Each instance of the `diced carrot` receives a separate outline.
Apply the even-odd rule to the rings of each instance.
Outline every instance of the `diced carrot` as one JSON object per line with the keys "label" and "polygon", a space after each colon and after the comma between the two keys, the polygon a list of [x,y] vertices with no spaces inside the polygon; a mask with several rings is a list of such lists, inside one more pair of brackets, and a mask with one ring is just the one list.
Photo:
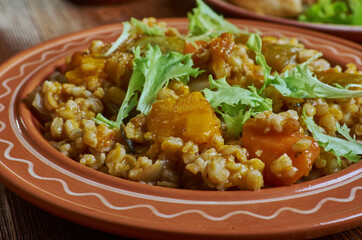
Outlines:
{"label": "diced carrot", "polygon": [[[264,182],[266,186],[280,186],[291,185],[297,182],[302,177],[308,175],[312,167],[313,162],[319,155],[320,151],[318,143],[311,137],[304,135],[298,131],[289,131],[280,133],[275,131],[265,131],[256,125],[256,119],[250,119],[243,125],[242,142],[243,146],[247,149],[251,157],[255,157],[260,159],[265,163],[264,174]],[[287,154],[292,162],[292,168],[289,173],[285,172],[277,177],[272,171],[271,167],[274,161],[280,158],[283,154]],[[309,139],[311,144],[306,149],[300,150],[292,146],[301,140],[308,142],[310,142],[305,139]]]}
{"label": "diced carrot", "polygon": [[70,83],[77,85],[86,84],[87,89],[92,91],[101,86],[101,82],[105,80],[107,77],[104,71],[106,64],[106,60],[103,58],[94,58],[89,55],[79,53],[75,53],[72,57],[70,62],[68,62],[67,67],[68,71],[65,73],[65,77],[67,78]]}

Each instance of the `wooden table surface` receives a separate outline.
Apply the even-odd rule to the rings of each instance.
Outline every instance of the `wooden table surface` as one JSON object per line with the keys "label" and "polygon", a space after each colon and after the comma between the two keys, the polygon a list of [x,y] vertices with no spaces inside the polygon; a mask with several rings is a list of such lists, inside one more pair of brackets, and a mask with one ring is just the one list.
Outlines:
{"label": "wooden table surface", "polygon": [[[19,52],[44,41],[72,32],[106,24],[125,21],[132,16],[140,19],[144,17],[184,17],[188,11],[194,7],[194,0],[173,1],[169,0],[125,0],[121,1],[111,0],[98,2],[114,2],[106,4],[78,4],[84,0],[78,0],[78,3],[68,0],[0,0],[0,63]],[[44,211],[21,199],[8,190],[4,185],[0,184],[0,240],[15,239],[28,239],[32,240],[53,239],[126,239],[121,237],[87,228],[60,218]],[[362,228],[357,228],[344,232],[319,238],[324,240],[331,239],[362,239]]]}

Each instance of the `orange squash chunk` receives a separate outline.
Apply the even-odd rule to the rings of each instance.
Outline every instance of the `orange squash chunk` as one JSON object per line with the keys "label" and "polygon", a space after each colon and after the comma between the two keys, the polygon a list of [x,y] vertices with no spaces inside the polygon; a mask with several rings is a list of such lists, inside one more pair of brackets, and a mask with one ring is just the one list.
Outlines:
{"label": "orange squash chunk", "polygon": [[215,134],[220,134],[220,123],[209,103],[200,92],[194,92],[188,95],[184,95],[176,99],[170,97],[156,102],[152,106],[152,108],[147,118],[146,125],[148,130],[157,135],[159,141],[168,136],[178,137],[186,141],[190,140],[197,144],[211,143],[212,139]]}
{"label": "orange squash chunk", "polygon": [[76,85],[80,85],[86,83],[87,89],[91,90],[95,90],[95,88],[100,87],[103,80],[106,79],[106,75],[103,70],[105,67],[106,60],[102,58],[94,58],[89,55],[81,54],[74,54],[71,59],[71,60],[67,65],[68,70],[65,75],[69,82]]}
{"label": "orange squash chunk", "polygon": [[[248,151],[251,156],[258,158],[265,163],[264,174],[264,182],[266,186],[282,186],[291,185],[297,182],[302,177],[308,175],[312,167],[313,162],[320,155],[320,149],[318,143],[311,137],[303,135],[298,129],[292,129],[290,128],[286,131],[281,132],[271,131],[265,132],[263,127],[257,126],[257,119],[250,119],[243,125],[242,141],[243,145]],[[289,171],[285,171],[285,161],[282,160],[283,154],[287,154],[284,158],[292,162],[292,165]],[[301,143],[305,142],[309,143],[305,149],[299,150],[297,142]],[[282,174],[279,175],[272,171],[273,167],[277,170],[279,168]],[[273,162],[279,164],[279,166],[273,166]],[[278,163],[273,161],[281,158]]]}

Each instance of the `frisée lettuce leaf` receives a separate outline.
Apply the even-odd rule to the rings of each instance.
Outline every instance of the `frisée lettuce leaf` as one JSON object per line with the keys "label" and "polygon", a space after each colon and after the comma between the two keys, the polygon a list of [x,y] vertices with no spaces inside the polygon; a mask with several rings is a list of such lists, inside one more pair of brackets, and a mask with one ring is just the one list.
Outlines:
{"label": "fris\u00e9e lettuce leaf", "polygon": [[261,51],[262,49],[262,41],[259,35],[253,33],[249,35],[249,38],[246,44],[247,47],[255,52],[256,56],[255,59],[256,63],[260,65],[262,68],[264,75],[264,83],[262,87],[260,88],[259,93],[261,93],[270,82],[274,78],[272,77],[271,76],[271,68],[267,63],[265,58]]}
{"label": "fris\u00e9e lettuce leaf", "polygon": [[138,30],[139,30],[146,34],[150,36],[164,36],[165,34],[165,29],[160,27],[156,25],[152,27],[149,26],[141,21],[134,18],[131,18],[130,23],[129,21],[123,22],[123,30],[121,34],[104,55],[101,56],[105,57],[103,56],[109,56],[130,37],[131,34]]}
{"label": "fris\u00e9e lettuce leaf", "polygon": [[157,46],[153,47],[149,45],[148,50],[145,57],[140,57],[138,52],[136,55],[134,71],[139,73],[131,77],[131,81],[140,82],[144,82],[143,89],[138,103],[137,108],[141,113],[148,114],[154,101],[155,101],[158,93],[164,85],[167,85],[169,80],[174,79],[178,80],[186,84],[188,81],[190,76],[195,77],[199,75],[200,71],[196,68],[192,68],[193,62],[191,58],[191,54],[184,55],[176,52],[170,52],[166,55],[162,55],[161,49]]}
{"label": "fris\u00e9e lettuce leaf", "polygon": [[305,114],[305,111],[303,111],[303,119],[308,129],[312,134],[314,138],[322,148],[323,146],[325,150],[334,154],[337,158],[339,165],[341,165],[341,161],[340,157],[344,157],[353,162],[357,162],[360,160],[360,156],[357,156],[362,154],[362,144],[358,142],[350,136],[350,130],[345,124],[342,126],[337,122],[336,126],[339,134],[340,134],[347,139],[343,139],[327,135],[323,133],[318,125],[313,121],[313,117],[310,117]]}
{"label": "fris\u00e9e lettuce leaf", "polygon": [[353,25],[362,25],[362,13],[361,15],[362,9],[362,1],[358,0],[350,0],[349,2],[351,10],[352,10],[351,21]]}
{"label": "fris\u00e9e lettuce leaf", "polygon": [[122,33],[118,38],[112,45],[108,50],[103,56],[108,56],[110,55],[120,46],[128,39],[131,34],[131,24],[128,22],[123,22],[123,29]]}
{"label": "fris\u00e9e lettuce leaf", "polygon": [[244,33],[245,34],[249,33],[240,29],[231,23],[225,20],[223,16],[216,13],[207,5],[201,0],[196,0],[197,8],[194,8],[192,13],[188,13],[189,25],[188,27],[189,31],[188,39],[192,41],[193,40],[201,40],[208,41],[215,37],[219,36],[221,33],[228,32],[236,35]]}
{"label": "fris\u00e9e lettuce leaf", "polygon": [[259,92],[260,93],[269,85],[273,86],[284,96],[296,98],[317,98],[317,97],[334,99],[339,98],[348,98],[362,96],[362,90],[349,90],[344,88],[334,87],[318,80],[309,69],[308,62],[321,56],[321,53],[317,54],[312,58],[302,64],[298,64],[293,68],[279,75],[276,71],[273,75],[270,73],[271,69],[267,64],[265,58],[261,52],[262,46],[262,42],[260,36],[257,34],[251,34],[247,43],[248,48],[254,51],[256,55],[256,62],[261,66],[264,73],[264,83]]}
{"label": "fris\u00e9e lettuce leaf", "polygon": [[131,23],[132,25],[140,30],[144,33],[150,36],[164,36],[165,34],[165,28],[163,28],[157,25],[155,25],[152,27],[149,26],[143,22],[132,17],[131,19]]}
{"label": "fris\u00e9e lettuce leaf", "polygon": [[324,23],[341,24],[362,25],[362,17],[361,13],[362,9],[362,2],[359,0],[346,0],[342,1],[336,0],[338,1],[326,0],[321,0],[308,7],[305,11],[305,13],[298,16],[298,20],[303,21]]}
{"label": "fris\u00e9e lettuce leaf", "polygon": [[330,85],[324,83],[318,80],[309,69],[307,61],[305,62],[286,72],[276,77],[274,81],[272,81],[270,85],[275,86],[282,95],[291,97],[300,98],[317,98],[317,97],[334,99],[339,98],[350,98],[355,97],[362,96],[362,90],[350,90],[343,88],[334,87]]}
{"label": "fris\u00e9e lettuce leaf", "polygon": [[248,90],[236,85],[232,86],[227,83],[225,77],[217,80],[214,80],[210,74],[209,79],[209,88],[204,89],[203,92],[206,100],[208,100],[211,106],[216,112],[222,116],[227,126],[227,132],[232,135],[236,136],[241,133],[243,124],[251,117],[256,115],[261,112],[265,111],[272,110],[272,100],[267,98],[261,97],[257,92],[256,87],[250,86]]}
{"label": "fris\u00e9e lettuce leaf", "polygon": [[163,86],[167,85],[169,80],[173,79],[178,80],[186,84],[188,81],[190,76],[195,77],[201,72],[196,68],[192,68],[193,62],[191,58],[191,54],[184,55],[176,52],[170,52],[165,55],[163,55],[158,45],[154,46],[148,45],[148,49],[144,56],[141,56],[139,47],[134,50],[133,71],[129,84],[125,98],[120,108],[115,122],[105,118],[100,114],[97,115],[95,122],[104,124],[111,128],[117,128],[128,115],[131,110],[136,107],[137,110],[144,114],[148,114],[152,105],[155,101],[158,93]]}
{"label": "fris\u00e9e lettuce leaf", "polygon": [[362,88],[362,84],[348,84],[344,86],[344,87],[337,83],[332,84],[337,88],[343,89],[347,89],[355,87],[356,88]]}

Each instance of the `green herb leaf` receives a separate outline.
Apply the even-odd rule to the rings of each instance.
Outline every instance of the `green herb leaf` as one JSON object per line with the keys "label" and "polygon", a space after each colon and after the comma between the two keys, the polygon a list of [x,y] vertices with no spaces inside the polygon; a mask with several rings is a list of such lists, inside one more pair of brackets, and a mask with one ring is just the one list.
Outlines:
{"label": "green herb leaf", "polygon": [[144,33],[150,36],[164,36],[165,34],[165,29],[160,27],[156,25],[152,27],[149,26],[141,21],[136,19],[137,18],[131,18],[131,22],[134,27],[139,29]]}
{"label": "green herb leaf", "polygon": [[247,89],[242,88],[239,86],[230,86],[226,81],[225,77],[214,81],[211,75],[209,77],[209,88],[203,90],[205,97],[216,112],[220,114],[223,118],[228,127],[227,133],[236,136],[241,132],[243,125],[247,119],[263,111],[272,110],[272,100],[270,99],[261,97],[257,92],[256,88],[252,86]]}
{"label": "green herb leaf", "polygon": [[270,73],[271,69],[267,64],[265,58],[261,52],[262,46],[262,42],[260,36],[257,34],[251,34],[247,43],[248,47],[256,53],[256,62],[261,65],[264,75],[265,80],[263,86],[259,91],[259,95],[264,90],[266,86],[271,85],[275,87],[283,96],[298,98],[315,98],[319,97],[324,98],[348,98],[362,96],[362,90],[350,90],[331,86],[318,80],[309,69],[308,65],[310,61],[320,57],[322,53],[318,53],[306,62],[296,66],[292,69],[281,74],[275,72],[273,76]]}
{"label": "green herb leaf", "polygon": [[341,89],[348,89],[354,87],[358,88],[362,88],[362,84],[348,84],[343,87],[343,86],[337,83],[333,83],[334,87]]}
{"label": "green herb leaf", "polygon": [[184,55],[176,52],[170,52],[166,55],[162,55],[161,49],[157,46],[153,47],[149,45],[148,50],[145,57],[141,58],[136,58],[134,61],[135,65],[134,72],[139,73],[136,78],[131,77],[131,81],[137,81],[139,82],[144,81],[144,85],[138,104],[137,108],[141,113],[148,114],[154,101],[158,93],[165,84],[166,86],[170,79],[176,79],[186,84],[191,76],[195,77],[199,75],[200,71],[198,69],[192,68],[193,62],[191,58],[191,54]]}
{"label": "green herb leaf", "polygon": [[136,28],[137,29],[150,36],[164,36],[165,34],[165,29],[160,27],[156,25],[152,27],[150,27],[141,21],[138,20],[134,18],[131,18],[131,23],[127,21],[128,22],[123,22],[123,29],[122,33],[119,37],[112,45],[108,50],[102,57],[105,57],[110,55],[120,46],[129,38],[131,34],[135,32]]}
{"label": "green herb leaf", "polygon": [[115,121],[110,120],[106,118],[100,113],[98,113],[96,117],[96,118],[93,119],[94,122],[98,124],[103,124],[107,126],[107,127],[111,129],[116,128],[120,127],[119,126]]}
{"label": "green herb leaf", "polygon": [[[158,45],[154,46],[148,45],[148,49],[144,57],[141,56],[139,47],[134,50],[133,71],[129,84],[125,98],[120,108],[115,122],[107,119],[102,114],[98,114],[94,121],[99,124],[102,123],[111,128],[118,128],[122,122],[128,115],[131,110],[135,107],[142,113],[147,114],[150,110],[152,105],[156,99],[156,96],[163,86],[167,85],[168,81],[172,79],[179,80],[186,84],[188,81],[190,76],[196,77],[200,72],[198,69],[192,68],[193,62],[191,58],[191,54],[185,55],[174,52],[170,52],[166,55],[163,55]],[[138,97],[140,93],[140,97],[138,101]]]}
{"label": "green herb leaf", "polygon": [[111,54],[120,46],[128,39],[131,34],[131,26],[129,22],[123,22],[123,29],[122,33],[119,37],[112,45],[108,50],[103,56],[109,56]]}
{"label": "green herb leaf", "polygon": [[261,51],[262,49],[262,41],[259,35],[257,34],[251,33],[253,34],[250,34],[249,38],[246,44],[247,47],[255,52],[256,56],[256,63],[260,65],[262,68],[264,75],[264,79],[265,79],[264,83],[259,92],[260,93],[264,90],[267,85],[269,85],[270,81],[273,80],[270,75],[271,73],[271,68],[267,63],[265,58]]}
{"label": "green herb leaf", "polygon": [[341,165],[341,161],[340,157],[344,157],[348,159],[353,162],[357,162],[360,160],[360,156],[357,156],[362,154],[362,144],[358,142],[350,136],[348,127],[345,125],[341,126],[337,121],[337,131],[348,140],[330,136],[325,134],[321,131],[319,126],[313,121],[313,117],[308,117],[303,110],[303,118],[309,131],[313,134],[314,139],[318,142],[318,144],[322,147],[327,151],[333,153],[337,158],[339,164]]}
{"label": "green herb leaf", "polygon": [[[137,106],[138,99],[138,94],[142,89],[143,85],[143,81],[133,81],[131,84],[131,81],[130,81],[125,98],[119,110],[116,121],[109,120],[106,118],[100,113],[98,113],[95,119],[93,119],[96,123],[101,124],[101,123],[105,124],[108,128],[112,129],[113,128],[119,128],[122,122],[122,120],[126,118],[131,110],[135,107]],[[138,73],[135,74],[138,75]]]}
{"label": "green herb leaf", "polygon": [[[163,86],[167,85],[168,81],[172,79],[179,80],[186,84],[188,81],[190,76],[196,77],[200,72],[198,69],[192,68],[193,62],[191,58],[191,54],[185,55],[174,52],[170,52],[166,55],[163,55],[158,45],[154,46],[148,45],[148,49],[143,58],[140,54],[140,49],[139,47],[134,50],[133,71],[129,84],[125,98],[118,113],[116,122],[110,121],[99,114],[95,120],[98,123],[103,123],[112,128],[119,127],[122,122],[133,108],[137,106],[137,110],[147,115],[156,99],[158,93]],[[140,94],[140,99],[138,100],[138,94]]]}
{"label": "green herb leaf", "polygon": [[352,11],[351,21],[353,25],[362,25],[362,1],[360,0],[350,0],[349,2],[350,8]]}
{"label": "green herb leaf", "polygon": [[252,117],[252,110],[245,111],[244,109],[241,109],[238,113],[234,115],[230,115],[227,113],[223,113],[222,111],[218,111],[218,112],[224,120],[228,128],[227,129],[227,133],[231,135],[231,136],[235,136],[239,135],[242,131],[242,128],[245,122]]}
{"label": "green herb leaf", "polygon": [[297,65],[292,69],[280,75],[276,75],[274,79],[269,83],[285,96],[297,98],[317,98],[317,97],[334,99],[339,98],[350,98],[355,97],[362,96],[362,90],[350,90],[343,88],[334,87],[330,85],[324,83],[318,80],[309,69],[307,62]]}
{"label": "green herb leaf", "polygon": [[312,5],[305,10],[305,14],[299,16],[299,21],[304,21],[324,23],[332,23],[349,24],[351,19],[347,16],[348,12],[348,7],[345,2],[339,1],[332,2],[332,0],[319,0],[318,2]]}
{"label": "green herb leaf", "polygon": [[362,1],[358,0],[340,1],[324,0],[319,0],[318,2],[310,6],[306,9],[304,14],[301,15],[297,18],[301,21],[315,22],[322,23],[341,24],[345,24],[362,25],[362,14],[361,16],[362,8]]}
{"label": "green herb leaf", "polygon": [[[248,33],[247,31],[243,31],[234,25],[224,19],[223,16],[216,13],[208,6],[201,0],[196,0],[197,8],[193,8],[193,13],[188,13],[189,23],[189,27],[188,25],[190,39],[193,40],[197,39],[198,40],[202,39],[203,40],[209,40],[220,35],[221,33],[228,32],[236,35],[244,33]],[[197,36],[199,38],[191,38]]]}

